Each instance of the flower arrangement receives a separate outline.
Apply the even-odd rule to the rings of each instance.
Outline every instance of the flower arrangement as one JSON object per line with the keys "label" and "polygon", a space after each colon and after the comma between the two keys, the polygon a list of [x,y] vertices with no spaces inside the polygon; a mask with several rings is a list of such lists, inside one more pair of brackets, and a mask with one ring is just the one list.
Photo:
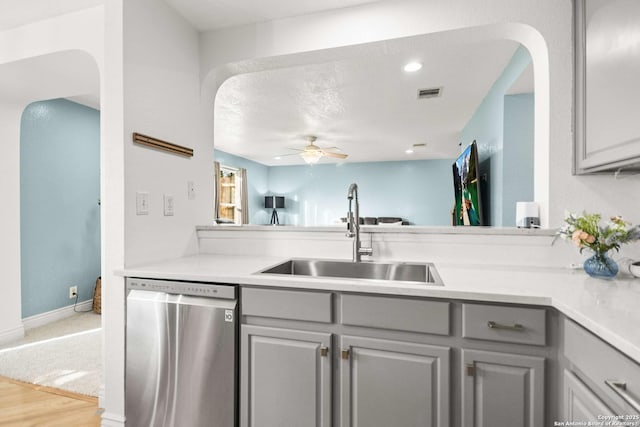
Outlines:
{"label": "flower arrangement", "polygon": [[625,221],[619,216],[610,218],[610,221],[600,224],[601,218],[601,214],[589,214],[584,212],[580,215],[572,213],[567,213],[563,225],[556,234],[557,237],[573,241],[578,248],[579,246],[581,253],[586,247],[596,253],[604,253],[612,249],[618,250],[622,244],[629,243],[640,239],[640,226],[634,226],[630,223]]}

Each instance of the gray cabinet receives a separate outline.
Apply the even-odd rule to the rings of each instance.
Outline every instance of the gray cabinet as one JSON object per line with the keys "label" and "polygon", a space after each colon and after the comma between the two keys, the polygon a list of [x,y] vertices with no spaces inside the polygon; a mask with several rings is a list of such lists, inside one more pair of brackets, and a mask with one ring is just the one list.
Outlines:
{"label": "gray cabinet", "polygon": [[499,352],[463,349],[462,354],[463,371],[462,388],[462,426],[469,427],[519,426],[524,427],[542,427],[544,423],[544,358]]}
{"label": "gray cabinet", "polygon": [[[556,319],[544,308],[382,295],[369,295],[321,290],[279,289],[243,287],[242,291],[241,364],[241,427],[335,426],[340,427],[502,427],[542,427],[544,422],[558,419],[554,404],[545,405],[545,394],[556,385],[554,363],[550,363],[550,375],[545,383],[545,360],[553,358],[551,347],[555,345],[555,334],[547,327]],[[452,370],[452,362],[462,369]]]}
{"label": "gray cabinet", "polygon": [[[307,426],[378,427],[449,427],[451,414],[450,395],[450,347],[409,342],[409,337],[420,340],[428,333],[440,336],[446,341],[449,333],[450,302],[414,299],[341,294],[334,299],[330,293],[292,290],[242,288],[241,365],[241,427],[303,427]],[[333,321],[333,300],[340,307],[339,316]],[[332,376],[332,363],[336,364]]]}
{"label": "gray cabinet", "polygon": [[603,416],[614,415],[614,412],[608,408],[606,404],[574,374],[568,370],[564,370],[563,377],[563,385],[564,413],[563,420],[578,422],[594,422],[601,421]]}
{"label": "gray cabinet", "polygon": [[242,325],[241,333],[241,427],[282,427],[286,426],[307,427],[331,427],[331,361],[330,350],[331,334],[256,326]]}
{"label": "gray cabinet", "polygon": [[[630,359],[585,329],[568,319],[564,319],[564,355],[568,362],[568,370],[576,377],[581,379],[591,392],[593,396],[605,403],[606,407],[612,408],[614,413],[623,414],[630,417],[622,421],[640,422],[640,365]],[[564,412],[566,416],[571,416],[570,409],[566,404],[566,399]],[[576,421],[589,421],[579,418],[567,418]],[[580,417],[585,414],[577,413]]]}
{"label": "gray cabinet", "polygon": [[[637,101],[640,96],[640,86],[637,82],[637,73],[640,66],[640,57],[637,53],[640,46],[637,36],[637,24],[640,20],[640,7],[637,2],[620,0],[599,1],[595,0],[575,0],[576,77],[575,84],[575,173],[587,173],[621,169],[640,169],[640,122],[638,118],[639,109]],[[626,54],[611,54],[622,51]]]}
{"label": "gray cabinet", "polygon": [[[462,303],[462,337],[469,339],[466,345],[481,345],[491,351],[462,348],[462,426],[467,427],[513,426],[526,427],[543,427],[545,420],[544,398],[545,394],[545,357],[529,355],[529,351],[522,346],[545,346],[547,342],[546,325],[547,312],[545,308],[539,308],[471,303]],[[510,353],[510,351],[526,352],[527,355]],[[492,341],[507,343],[485,345]]]}
{"label": "gray cabinet", "polygon": [[546,342],[546,308],[530,308],[464,303],[462,307],[462,336],[468,338],[491,341],[544,346]]}
{"label": "gray cabinet", "polygon": [[450,410],[449,397],[449,372],[450,348],[430,345],[410,343],[384,339],[378,339],[350,336],[341,336],[340,341],[340,427],[411,427],[415,426],[428,427],[449,427]]}
{"label": "gray cabinet", "polygon": [[349,325],[380,329],[415,332],[429,334],[448,336],[450,332],[450,316],[451,304],[446,301],[435,301],[431,300],[378,296],[373,296],[342,294],[339,299],[340,323],[344,325]]}

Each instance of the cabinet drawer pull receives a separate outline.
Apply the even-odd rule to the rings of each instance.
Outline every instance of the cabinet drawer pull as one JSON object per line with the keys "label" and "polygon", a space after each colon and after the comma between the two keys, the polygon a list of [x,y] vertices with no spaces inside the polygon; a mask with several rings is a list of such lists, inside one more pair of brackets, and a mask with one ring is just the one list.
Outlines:
{"label": "cabinet drawer pull", "polygon": [[350,351],[347,349],[341,351],[341,358],[344,360],[350,359],[349,358]]}
{"label": "cabinet drawer pull", "polygon": [[632,396],[627,392],[627,388],[626,383],[622,381],[612,380],[604,380],[605,384],[613,390],[617,394],[627,403],[632,407],[633,407],[635,411],[640,412],[640,403]]}
{"label": "cabinet drawer pull", "polygon": [[327,356],[329,351],[328,347],[323,346],[321,347],[320,348],[320,355],[321,357],[325,357]]}
{"label": "cabinet drawer pull", "polygon": [[512,330],[515,331],[522,331],[525,329],[523,325],[517,323],[513,325],[506,325],[502,324],[492,321],[488,321],[487,326],[492,329]]}

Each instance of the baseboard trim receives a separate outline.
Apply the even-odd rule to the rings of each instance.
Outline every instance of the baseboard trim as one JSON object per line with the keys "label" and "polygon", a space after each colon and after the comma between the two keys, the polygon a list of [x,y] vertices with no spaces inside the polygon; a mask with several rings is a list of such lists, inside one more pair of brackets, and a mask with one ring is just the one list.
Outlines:
{"label": "baseboard trim", "polygon": [[120,415],[107,412],[103,412],[101,418],[101,427],[125,427],[125,417]]}
{"label": "baseboard trim", "polygon": [[0,331],[0,344],[8,343],[10,342],[19,340],[23,338],[25,329],[23,325],[10,329],[4,331]]}
{"label": "baseboard trim", "polygon": [[98,404],[100,408],[104,408],[105,388],[104,383],[101,383],[98,390]]}
{"label": "baseboard trim", "polygon": [[[72,316],[74,313],[74,305],[70,305],[65,307],[64,307],[47,312],[35,315],[22,319],[24,330],[32,329],[59,320]],[[92,308],[93,299],[85,301],[79,303],[75,306],[77,311],[86,311]]]}

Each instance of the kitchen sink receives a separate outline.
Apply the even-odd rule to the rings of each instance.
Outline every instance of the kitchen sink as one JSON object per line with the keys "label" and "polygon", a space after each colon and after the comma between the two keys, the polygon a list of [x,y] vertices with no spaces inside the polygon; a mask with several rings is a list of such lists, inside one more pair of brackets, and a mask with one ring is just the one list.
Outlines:
{"label": "kitchen sink", "polygon": [[413,282],[431,285],[443,285],[434,265],[430,263],[379,262],[358,262],[331,260],[305,259],[292,259],[260,271],[259,274],[268,274],[294,276],[329,277],[338,278],[348,278],[392,281]]}

